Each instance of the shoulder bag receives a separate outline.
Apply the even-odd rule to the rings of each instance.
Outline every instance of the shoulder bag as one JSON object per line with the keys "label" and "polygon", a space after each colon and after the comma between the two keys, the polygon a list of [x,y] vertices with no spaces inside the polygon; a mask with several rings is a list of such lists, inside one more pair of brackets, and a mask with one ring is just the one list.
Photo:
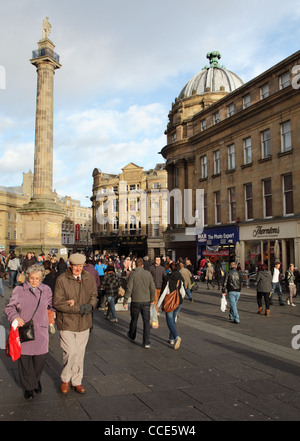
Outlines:
{"label": "shoulder bag", "polygon": [[174,311],[178,307],[180,303],[180,299],[179,297],[180,295],[178,291],[178,287],[180,282],[180,280],[178,280],[175,290],[165,296],[164,300],[163,311],[166,312],[170,312]]}
{"label": "shoulder bag", "polygon": [[19,333],[20,341],[21,343],[35,340],[34,326],[33,322],[33,318],[39,306],[41,295],[40,297],[37,306],[32,316],[32,318],[21,327],[19,327]]}

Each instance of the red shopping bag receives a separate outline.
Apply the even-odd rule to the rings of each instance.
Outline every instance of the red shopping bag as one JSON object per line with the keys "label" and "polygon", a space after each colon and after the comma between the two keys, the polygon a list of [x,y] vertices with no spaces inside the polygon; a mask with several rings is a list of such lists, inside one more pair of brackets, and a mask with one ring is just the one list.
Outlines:
{"label": "red shopping bag", "polygon": [[6,353],[7,357],[11,357],[13,361],[15,361],[20,358],[21,352],[21,346],[18,329],[18,327],[14,322],[11,326],[9,335],[8,339],[6,343]]}

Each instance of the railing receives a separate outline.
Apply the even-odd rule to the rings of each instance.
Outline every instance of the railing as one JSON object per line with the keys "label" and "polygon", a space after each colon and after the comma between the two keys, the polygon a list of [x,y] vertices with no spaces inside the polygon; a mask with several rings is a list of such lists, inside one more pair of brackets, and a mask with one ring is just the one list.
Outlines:
{"label": "railing", "polygon": [[32,51],[32,59],[49,56],[59,63],[60,56],[56,53],[50,49],[46,48],[41,48],[43,49],[40,49]]}

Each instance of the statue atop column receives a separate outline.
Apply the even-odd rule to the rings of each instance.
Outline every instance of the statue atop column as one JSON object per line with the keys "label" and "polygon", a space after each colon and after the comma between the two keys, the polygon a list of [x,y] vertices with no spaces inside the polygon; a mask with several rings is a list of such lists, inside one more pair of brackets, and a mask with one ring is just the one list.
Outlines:
{"label": "statue atop column", "polygon": [[51,28],[51,24],[49,22],[49,17],[46,17],[43,21],[43,39],[47,39],[49,36]]}

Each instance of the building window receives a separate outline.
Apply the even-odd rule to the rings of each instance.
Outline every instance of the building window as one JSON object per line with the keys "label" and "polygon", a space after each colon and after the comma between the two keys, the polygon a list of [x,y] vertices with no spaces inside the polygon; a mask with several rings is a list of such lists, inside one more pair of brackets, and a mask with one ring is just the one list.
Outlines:
{"label": "building window", "polygon": [[266,130],[261,132],[261,136],[262,152],[262,157],[263,159],[268,157],[271,156],[270,145],[270,130],[268,129]]}
{"label": "building window", "polygon": [[245,216],[246,220],[252,220],[253,218],[253,198],[252,187],[252,183],[251,183],[244,185],[245,193]]}
{"label": "building window", "polygon": [[206,129],[206,120],[205,119],[201,121],[201,131],[207,130]]}
{"label": "building window", "polygon": [[117,213],[118,211],[118,200],[116,197],[114,200],[113,198],[112,205],[112,211],[113,213]]}
{"label": "building window", "polygon": [[228,170],[234,170],[235,168],[235,145],[233,144],[229,146],[228,147]]}
{"label": "building window", "polygon": [[280,90],[281,90],[289,86],[290,84],[290,74],[291,73],[287,72],[286,73],[280,76],[279,79],[279,84]]}
{"label": "building window", "polygon": [[288,174],[283,176],[283,195],[284,211],[284,215],[290,215],[294,213],[293,204],[293,185],[292,174]]}
{"label": "building window", "polygon": [[281,151],[284,152],[289,151],[292,149],[291,134],[291,121],[287,121],[281,124]]}
{"label": "building window", "polygon": [[215,222],[216,224],[220,224],[221,222],[221,195],[220,191],[218,191],[214,193],[215,211]]}
{"label": "building window", "polygon": [[220,165],[220,150],[214,152],[214,173],[215,175],[220,173],[221,170]]}
{"label": "building window", "polygon": [[130,212],[134,212],[138,211],[137,208],[137,199],[135,198],[130,198],[129,201],[129,210]]}
{"label": "building window", "polygon": [[252,150],[251,141],[251,137],[247,137],[249,138],[244,139],[244,164],[250,164],[252,161]]}
{"label": "building window", "polygon": [[107,232],[107,219],[104,219],[103,226],[103,234],[106,234]]}
{"label": "building window", "polygon": [[9,239],[11,239],[11,228],[12,227],[8,226],[7,237]]}
{"label": "building window", "polygon": [[176,142],[177,139],[176,132],[175,132],[171,134],[171,142]]}
{"label": "building window", "polygon": [[130,226],[129,224],[130,232],[131,234],[135,234],[136,230],[136,217],[134,216],[130,216]]}
{"label": "building window", "polygon": [[153,237],[159,237],[159,221],[157,221],[155,220],[153,224]]}
{"label": "building window", "polygon": [[201,178],[203,179],[207,178],[207,157],[206,155],[200,158],[201,162]]}
{"label": "building window", "polygon": [[250,94],[249,94],[243,97],[243,109],[245,109],[249,107],[250,105]]}
{"label": "building window", "polygon": [[113,222],[113,231],[116,232],[117,232],[119,227],[118,222],[118,218],[116,217],[114,217]]}
{"label": "building window", "polygon": [[232,104],[228,105],[227,109],[228,113],[228,117],[230,117],[234,115],[235,113],[235,108],[234,103],[230,103]]}
{"label": "building window", "polygon": [[230,222],[234,222],[236,218],[236,193],[235,188],[230,188],[229,191],[229,220]]}
{"label": "building window", "polygon": [[260,92],[261,100],[266,99],[268,96],[269,98],[269,85],[268,83],[264,85],[263,85],[260,90]]}
{"label": "building window", "polygon": [[213,119],[214,125],[218,124],[220,122],[219,115],[219,111],[215,112],[213,115]]}
{"label": "building window", "polygon": [[267,179],[263,181],[263,192],[264,212],[264,218],[268,218],[272,217],[272,194],[271,179]]}

